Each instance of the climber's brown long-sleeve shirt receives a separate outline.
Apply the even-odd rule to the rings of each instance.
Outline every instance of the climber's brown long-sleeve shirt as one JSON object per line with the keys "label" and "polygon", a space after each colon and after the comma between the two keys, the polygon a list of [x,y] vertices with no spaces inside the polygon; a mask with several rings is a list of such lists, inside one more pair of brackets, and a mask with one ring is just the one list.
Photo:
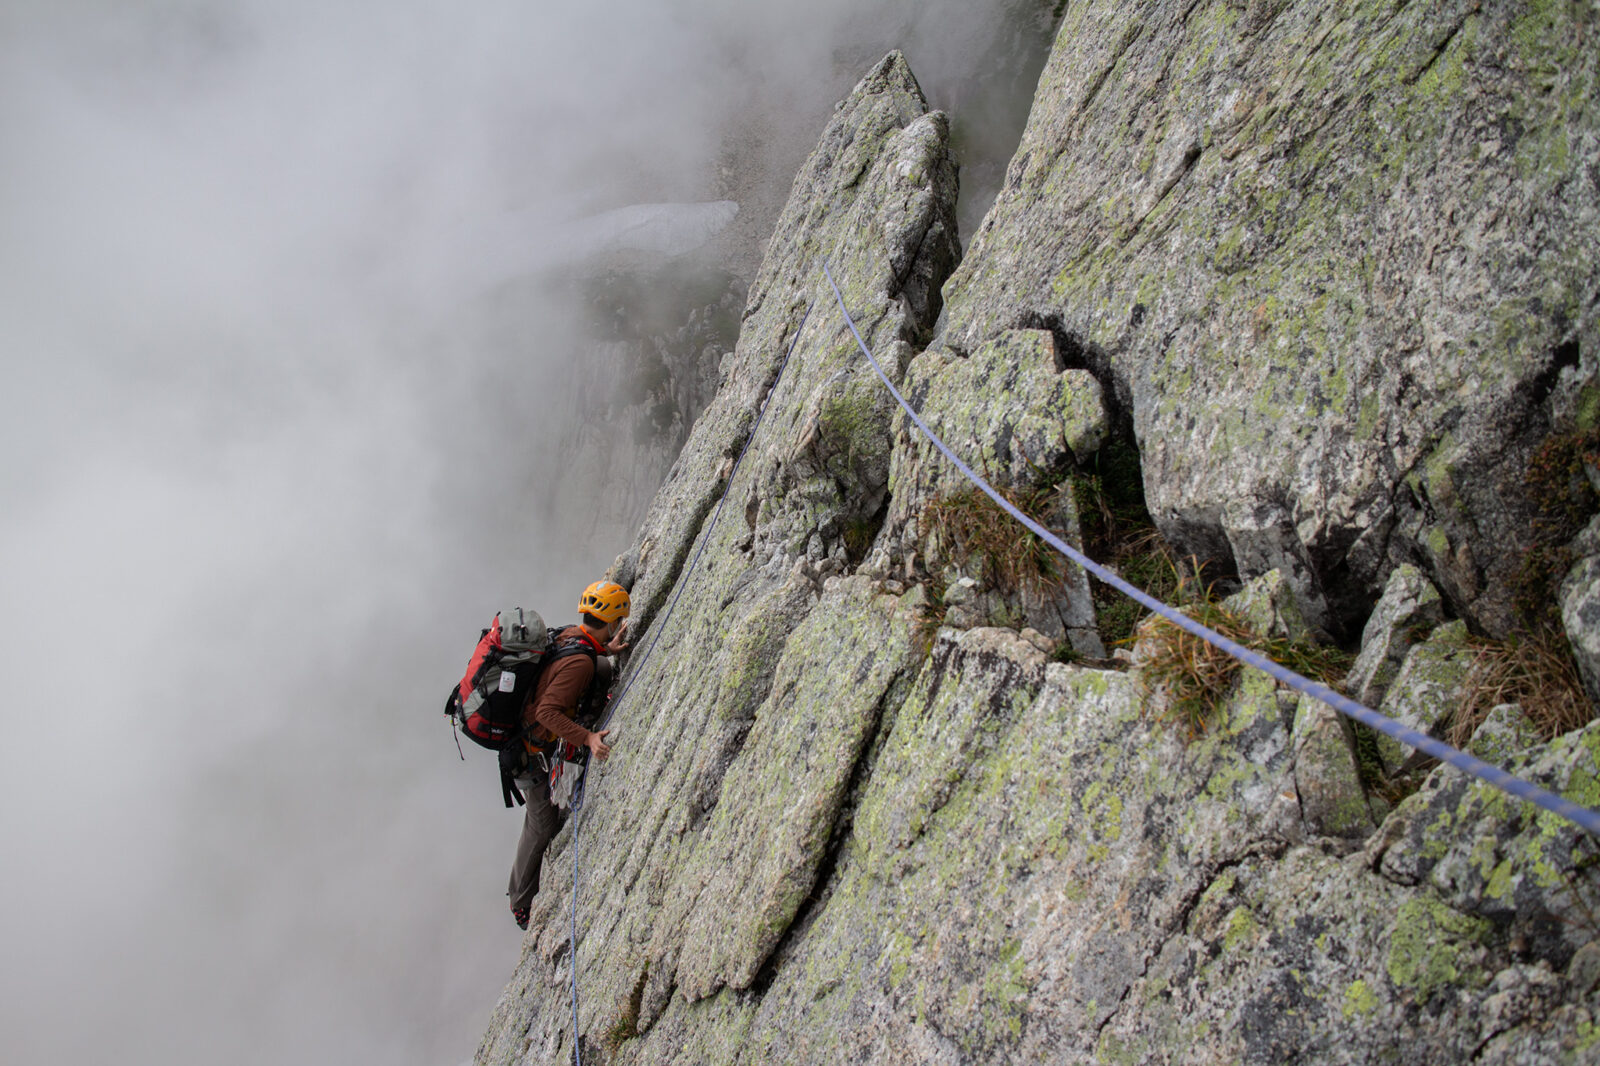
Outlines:
{"label": "climber's brown long-sleeve shirt", "polygon": [[[571,718],[579,700],[593,678],[595,669],[594,660],[587,654],[573,654],[556,659],[541,673],[532,698],[524,707],[523,724],[530,746],[548,742],[557,737],[579,746],[587,745],[590,732]],[[572,626],[560,631],[556,642],[575,636],[587,641],[602,655],[606,652],[578,626]]]}

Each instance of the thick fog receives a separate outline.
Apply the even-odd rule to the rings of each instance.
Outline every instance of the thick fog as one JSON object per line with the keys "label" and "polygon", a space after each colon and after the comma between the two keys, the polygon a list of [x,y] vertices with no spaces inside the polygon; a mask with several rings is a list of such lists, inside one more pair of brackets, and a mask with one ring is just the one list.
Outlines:
{"label": "thick fog", "polygon": [[720,254],[745,271],[830,107],[888,46],[902,46],[935,104],[955,111],[969,187],[992,187],[1019,132],[1036,67],[1018,74],[1018,41],[1047,40],[1050,2],[625,0],[596,4],[485,0],[11,0],[0,12],[0,667],[6,711],[0,773],[0,1060],[13,1064],[369,1063],[450,1065],[468,1059],[521,947],[503,893],[521,815],[501,809],[492,756],[469,747],[461,763],[440,705],[495,607],[521,603],[570,622],[579,590],[625,548],[635,530],[549,503],[571,442],[572,401],[551,383],[586,349],[582,321],[551,280],[615,250],[663,259],[720,238]]}

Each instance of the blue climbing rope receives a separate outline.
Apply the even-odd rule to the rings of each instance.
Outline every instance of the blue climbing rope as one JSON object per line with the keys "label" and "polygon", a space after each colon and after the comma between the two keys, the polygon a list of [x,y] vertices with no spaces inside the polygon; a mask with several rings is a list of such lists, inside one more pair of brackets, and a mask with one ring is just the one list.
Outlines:
{"label": "blue climbing rope", "polygon": [[882,369],[858,331],[826,262],[822,266],[845,320],[858,345],[885,386],[920,431],[974,485],[1045,542],[1101,580],[1167,620],[1281,682],[1324,703],[1339,712],[1504,791],[1570,821],[1596,837],[1600,837],[1600,812],[1584,807],[1389,718],[1231,640],[1145,593],[1065,542],[1014,506],[956,455],[919,417]]}
{"label": "blue climbing rope", "polygon": [[577,929],[578,865],[579,861],[578,838],[581,803],[575,801],[573,807],[573,829],[572,838],[573,860],[573,881],[569,938],[569,959],[571,994],[573,1050],[575,1066],[581,1066],[581,1051],[579,1045],[577,975],[576,961],[577,945]]}
{"label": "blue climbing rope", "polygon": [[[964,462],[926,425],[889,378],[856,327],[827,262],[822,267],[849,330],[878,377],[920,432],[977,488],[1047,544],[1101,580],[1173,624],[1281,682],[1394,739],[1575,824],[1592,835],[1600,838],[1600,812],[1586,808],[1396,721],[1243,646],[1145,593],[1064,541],[1017,508]],[[652,627],[650,638],[619,693],[598,725],[602,729],[608,724],[643,671],[711,539],[735,477],[758,432],[815,303],[814,299],[803,315],[744,444],[725,481],[722,493],[695,553],[679,579],[665,611]],[[581,1066],[577,969],[577,909],[579,870],[578,837],[587,775],[576,784],[573,796],[573,876],[569,936],[569,960],[574,1064]]]}
{"label": "blue climbing rope", "polygon": [[[753,423],[750,432],[725,481],[721,497],[701,539],[700,545],[680,578],[667,608],[653,626],[650,639],[624,685],[597,725],[597,731],[603,731],[636,681],[657,644],[667,622],[698,564],[719,519],[736,474],[759,430],[772,397],[775,393],[816,302],[814,298],[803,315]],[[578,834],[587,776],[586,772],[575,785],[572,799],[573,823],[573,881],[569,943],[574,1066],[581,1066],[581,1053],[578,1041],[577,928],[578,864]]]}

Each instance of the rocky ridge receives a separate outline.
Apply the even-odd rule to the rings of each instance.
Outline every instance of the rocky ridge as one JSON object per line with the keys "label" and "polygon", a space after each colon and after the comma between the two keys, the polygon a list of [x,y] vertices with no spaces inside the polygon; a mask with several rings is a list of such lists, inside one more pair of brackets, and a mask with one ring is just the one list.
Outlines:
{"label": "rocky ridge", "polygon": [[[825,256],[865,339],[938,433],[1009,491],[1057,479],[1135,433],[1152,513],[1169,539],[1227,557],[1247,583],[1226,606],[1263,634],[1362,633],[1352,682],[1368,700],[1424,729],[1442,729],[1468,670],[1462,634],[1499,625],[1510,608],[1486,549],[1528,505],[1505,474],[1543,433],[1582,419],[1594,384],[1593,205],[1579,195],[1596,163],[1591,56],[1560,44],[1593,31],[1592,6],[1539,7],[1558,29],[1540,54],[1511,8],[1330,9],[1308,4],[1070,5],[1009,184],[960,267],[948,120],[929,110],[902,56],[887,56],[842,104],[795,182],[711,399],[614,576],[632,587],[648,657],[620,714],[624,748],[594,776],[576,850],[570,827],[554,843],[522,959],[478,1052],[479,1063],[561,1062],[571,1056],[566,896],[578,855],[581,1048],[586,1062],[1581,1062],[1600,1045],[1600,894],[1595,843],[1572,826],[1440,769],[1396,805],[1366,790],[1342,720],[1257,674],[1242,675],[1198,738],[1164,720],[1146,670],[1147,629],[1128,669],[1101,668],[1094,607],[1080,578],[1041,593],[1005,587],[929,527],[930,506],[960,489],[860,359],[820,271]],[[1417,251],[1244,226],[1229,286],[1218,281],[1215,219],[1271,174],[1289,200],[1272,219],[1388,219],[1381,238],[1403,243],[1402,215],[1439,240],[1436,276]],[[1512,770],[1591,806],[1600,805],[1600,724],[1534,743],[1507,710],[1483,736]],[[1518,144],[1567,143],[1565,170],[1541,154],[1486,206],[1458,188],[1463,137],[1488,97],[1523,109]],[[1363,174],[1356,123],[1361,112],[1412,115],[1403,183]],[[1434,303],[1407,318],[1376,287],[1327,298],[1350,278],[1352,247],[1376,277],[1421,276]],[[1520,258],[1494,240],[1439,232],[1499,203],[1527,213],[1511,238],[1563,254]],[[1239,90],[1243,116],[1184,135],[1175,111],[1210,114],[1206,94]],[[1557,277],[1571,314],[1497,318],[1492,309],[1553,292]],[[1339,352],[1358,387],[1334,403],[1326,385]],[[1050,523],[1080,537],[1075,496],[1060,493]],[[1490,279],[1498,299],[1468,307],[1459,279]],[[1305,395],[1317,380],[1324,400],[1256,410],[1255,398]],[[1580,550],[1567,600],[1595,596]],[[1266,289],[1283,295],[1263,330],[1252,316]],[[1430,402],[1397,402],[1406,374]],[[1408,328],[1439,343],[1390,348]],[[1344,199],[1316,214],[1309,187]],[[1452,92],[1429,81],[1456,65]]]}
{"label": "rocky ridge", "polygon": [[1492,633],[1510,629],[1510,581],[1532,526],[1526,475],[1531,452],[1551,432],[1593,415],[1600,334],[1600,268],[1593,253],[1600,230],[1600,178],[1593,6],[1585,3],[1517,4],[1462,0],[1394,6],[1271,2],[1178,4],[1147,0],[1132,9],[1100,3],[1069,4],[1028,125],[1002,192],[950,286],[949,346],[969,352],[1004,327],[1048,325],[1081,363],[1110,378],[1136,423],[1150,511],[1171,543],[1249,572],[1282,569],[1317,622],[1337,631],[1359,622],[1392,567],[1411,562],[1427,570],[1457,613]]}

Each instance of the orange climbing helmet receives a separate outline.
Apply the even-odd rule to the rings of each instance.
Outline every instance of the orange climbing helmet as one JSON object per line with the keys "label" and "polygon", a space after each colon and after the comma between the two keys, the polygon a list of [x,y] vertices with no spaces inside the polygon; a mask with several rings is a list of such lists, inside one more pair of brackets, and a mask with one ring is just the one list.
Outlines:
{"label": "orange climbing helmet", "polygon": [[599,581],[589,585],[580,596],[579,611],[593,616],[605,624],[612,624],[630,615],[631,603],[628,592],[618,584],[608,581]]}

